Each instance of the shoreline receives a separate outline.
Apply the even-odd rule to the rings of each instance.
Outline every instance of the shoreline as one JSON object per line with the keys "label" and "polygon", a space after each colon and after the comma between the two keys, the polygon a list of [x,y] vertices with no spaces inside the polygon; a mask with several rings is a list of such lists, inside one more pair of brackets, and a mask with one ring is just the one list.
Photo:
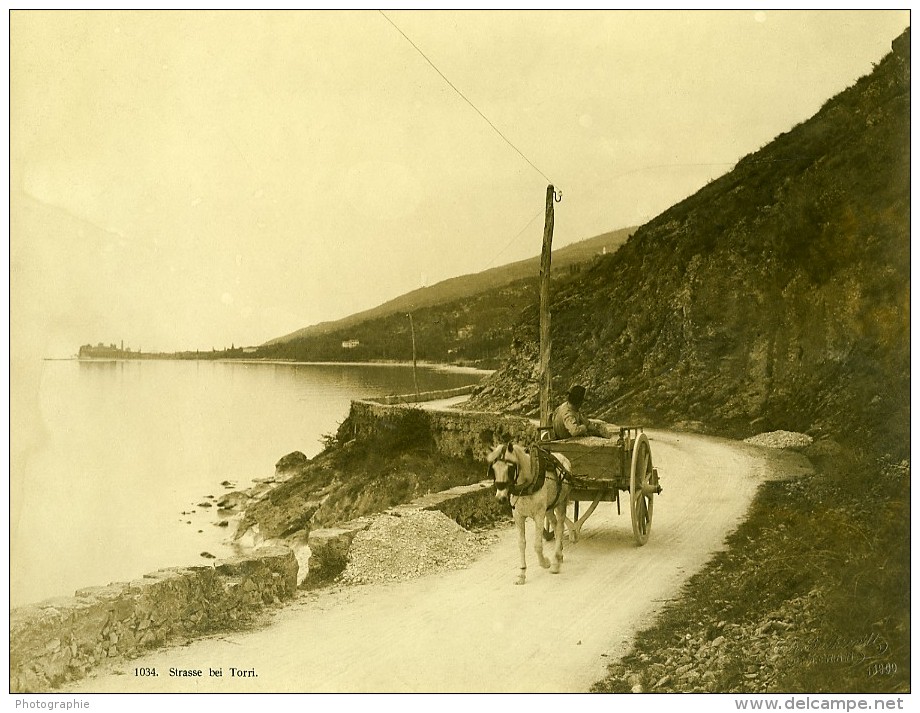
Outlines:
{"label": "shoreline", "polygon": [[[190,555],[185,559],[164,561],[150,566],[152,570],[174,567],[193,567],[211,564],[213,560],[250,555],[264,543],[260,538],[237,538],[237,530],[248,507],[289,478],[277,472],[277,463],[271,475],[249,476],[238,480],[231,486],[215,481],[199,493],[190,496],[178,519],[180,524],[172,523],[173,527],[184,529],[188,526],[195,530],[213,535],[194,547],[194,552],[202,551],[208,554]],[[145,576],[140,570],[133,574],[105,577],[97,581],[88,580],[84,583],[15,601],[11,597],[10,610],[39,606],[57,599],[75,597],[79,590],[111,584]],[[417,403],[411,393],[400,397],[399,403],[416,403],[427,410],[441,408],[468,399],[468,394],[455,394],[460,389],[470,389],[473,385],[456,388],[425,392]],[[226,496],[244,495],[247,504],[222,507],[218,505]],[[441,371],[474,370],[448,365],[425,365]],[[117,360],[81,360],[74,358],[69,361],[90,361],[111,364]],[[339,363],[303,362],[307,365],[338,365]],[[392,362],[384,366],[407,366],[402,363]],[[213,507],[203,508],[200,502],[210,502]],[[368,363],[348,362],[355,366],[367,366]],[[207,492],[221,493],[212,498]],[[364,400],[352,396],[351,402]],[[293,362],[278,362],[285,365]],[[377,397],[385,400],[392,397]]]}
{"label": "shoreline", "polygon": [[[270,359],[218,359],[214,360],[196,360],[200,361],[214,361],[220,363],[271,364],[278,365],[338,366],[377,366],[400,367],[412,367],[412,362],[391,360],[371,361],[305,361]],[[483,369],[476,367],[458,365],[436,362],[423,362],[419,361],[416,366],[430,369],[455,373],[466,373],[475,374],[480,373],[484,375],[494,373],[495,369]]]}
{"label": "shoreline", "polygon": [[[275,475],[275,462],[289,452],[300,451],[313,458],[322,450],[322,434],[335,430],[348,412],[352,401],[370,397],[388,397],[396,392],[405,394],[411,380],[408,370],[354,368],[286,368],[229,370],[216,366],[200,371],[212,381],[199,383],[196,370],[191,365],[172,367],[147,366],[136,369],[129,363],[125,375],[132,373],[141,383],[158,385],[179,375],[189,383],[224,384],[235,378],[241,383],[273,383],[276,378],[286,383],[316,383],[325,382],[355,385],[335,392],[334,403],[322,419],[306,419],[307,430],[288,429],[284,438],[269,441],[270,448],[244,440],[230,471],[212,464],[225,462],[212,444],[224,442],[226,428],[200,428],[201,452],[209,452],[211,459],[174,457],[162,475],[156,465],[137,470],[145,475],[132,483],[153,482],[154,476],[179,481],[181,469],[191,465],[190,488],[183,496],[181,487],[167,497],[173,507],[157,509],[155,515],[145,514],[131,527],[130,540],[139,539],[138,531],[165,539],[162,546],[139,548],[136,555],[126,549],[111,557],[102,555],[101,544],[93,547],[101,552],[84,567],[72,563],[78,558],[70,557],[61,577],[54,573],[56,555],[38,538],[28,538],[34,544],[17,546],[12,575],[11,606],[26,606],[59,597],[72,596],[77,589],[137,577],[160,567],[204,565],[203,551],[220,557],[239,554],[232,533],[236,526],[232,519],[227,527],[221,526],[217,507],[200,507],[213,494],[212,505],[229,493],[222,481],[234,482],[233,490],[248,489]],[[51,391],[58,393],[57,386],[75,384],[82,378],[88,385],[114,383],[124,363],[96,361],[71,370],[64,361],[56,361],[44,370]],[[49,467],[13,472],[14,503],[21,489],[25,498],[41,498],[40,492],[29,486],[26,473],[34,473],[45,482],[55,483],[56,471]],[[419,383],[432,385],[475,384],[482,379],[480,374],[449,376],[445,370],[420,372]],[[30,521],[45,528],[53,526],[46,513],[67,511],[62,498],[54,496],[31,511],[40,513]],[[133,434],[131,442],[145,448],[150,439],[178,432],[171,416],[149,436],[144,433]],[[118,482],[116,471],[107,467],[131,459],[114,457],[99,470],[104,482]],[[144,401],[132,385],[129,402],[133,414]],[[127,504],[105,522],[121,522],[131,509]],[[20,554],[43,564],[33,574],[24,566],[29,559],[18,560]],[[55,433],[66,433],[66,419],[51,423]],[[80,533],[89,528],[80,520],[66,528]],[[238,411],[248,419],[252,409],[242,401]],[[261,408],[262,422],[268,423],[274,416]],[[99,426],[91,431],[106,434],[106,426]],[[144,494],[146,486],[128,488]],[[278,403],[293,403],[292,397]],[[376,386],[391,383],[393,388]],[[449,371],[453,366],[438,366]]]}
{"label": "shoreline", "polygon": [[[391,360],[369,361],[304,361],[277,359],[201,359],[149,356],[143,357],[113,358],[48,357],[42,357],[42,361],[73,361],[91,363],[133,362],[142,361],[176,361],[209,362],[231,364],[237,363],[246,364],[326,366],[379,366],[408,367],[413,366],[411,362]],[[437,362],[418,362],[416,366],[439,371],[454,373],[481,374],[485,376],[494,373],[496,369],[485,369],[477,367]]]}

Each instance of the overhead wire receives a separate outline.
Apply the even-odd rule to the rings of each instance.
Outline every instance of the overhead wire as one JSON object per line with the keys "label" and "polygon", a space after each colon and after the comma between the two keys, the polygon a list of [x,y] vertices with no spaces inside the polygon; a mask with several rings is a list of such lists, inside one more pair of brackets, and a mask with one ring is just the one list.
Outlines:
{"label": "overhead wire", "polygon": [[[529,165],[550,184],[554,184],[552,180],[537,166],[435,65],[429,56],[382,10],[378,10],[379,14],[402,36],[455,93],[463,99],[494,131],[507,144]],[[683,163],[661,164],[639,167],[616,175],[615,178],[621,178],[636,173],[664,168],[693,167],[732,165],[738,162],[715,162],[707,163]],[[531,218],[523,228],[497,253],[486,269],[491,266],[530,225],[543,211],[541,210]],[[780,159],[784,160],[802,160],[800,159]]]}
{"label": "overhead wire", "polygon": [[554,184],[552,180],[542,171],[496,126],[457,86],[453,84],[433,62],[397,24],[381,10],[377,10],[426,61],[437,73],[487,124],[522,158],[550,184]]}
{"label": "overhead wire", "polygon": [[[492,128],[494,132],[514,150],[518,155],[550,184],[554,184],[552,180],[541,170],[479,109],[433,62],[409,36],[382,10],[377,10],[380,14],[416,51],[444,81],[459,96]],[[490,269],[499,258],[531,225],[538,217],[544,213],[544,209],[540,208],[527,222],[494,256],[484,269]]]}
{"label": "overhead wire", "polygon": [[538,217],[544,214],[544,209],[541,208],[537,213],[532,216],[528,221],[505,245],[500,251],[498,251],[484,269],[488,269],[492,267],[501,255],[523,234]]}

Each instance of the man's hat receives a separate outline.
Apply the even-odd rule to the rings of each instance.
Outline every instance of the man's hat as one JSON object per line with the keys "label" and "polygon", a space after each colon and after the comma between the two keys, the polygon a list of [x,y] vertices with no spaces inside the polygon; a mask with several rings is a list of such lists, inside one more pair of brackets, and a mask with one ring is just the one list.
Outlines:
{"label": "man's hat", "polygon": [[567,400],[576,406],[580,407],[584,400],[586,392],[585,386],[575,385],[571,387],[568,393]]}

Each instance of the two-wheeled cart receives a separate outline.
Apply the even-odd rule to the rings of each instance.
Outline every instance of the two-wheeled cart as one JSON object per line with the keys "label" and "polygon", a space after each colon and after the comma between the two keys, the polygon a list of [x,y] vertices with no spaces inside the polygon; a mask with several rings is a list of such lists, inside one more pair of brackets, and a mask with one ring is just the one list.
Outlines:
{"label": "two-wheeled cart", "polygon": [[[641,546],[647,542],[652,524],[654,497],[662,491],[657,471],[652,464],[652,456],[648,438],[639,426],[619,427],[619,438],[612,439],[589,436],[558,440],[540,440],[537,447],[547,452],[563,455],[571,464],[567,478],[570,483],[569,500],[574,501],[574,521],[566,519],[576,541],[585,522],[592,514],[600,502],[615,502],[620,513],[620,492],[627,493],[635,542]],[[581,502],[591,502],[584,514],[580,515]]]}

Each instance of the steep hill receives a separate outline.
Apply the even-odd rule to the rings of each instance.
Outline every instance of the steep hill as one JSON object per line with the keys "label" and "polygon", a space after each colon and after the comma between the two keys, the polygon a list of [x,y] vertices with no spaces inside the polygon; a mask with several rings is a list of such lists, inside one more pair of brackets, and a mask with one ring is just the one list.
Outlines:
{"label": "steep hill", "polygon": [[[264,347],[304,338],[346,330],[370,320],[467,298],[480,293],[492,291],[538,274],[540,258],[536,257],[489,269],[478,273],[460,276],[409,292],[371,309],[351,315],[339,320],[316,324],[266,342]],[[589,261],[596,255],[605,252],[613,252],[625,242],[633,228],[628,228],[606,233],[569,245],[554,252],[554,272],[562,274],[572,266]]]}
{"label": "steep hill", "polygon": [[[412,311],[418,360],[495,367],[507,353],[513,336],[513,329],[525,308],[537,299],[539,278],[535,276],[465,297]],[[331,331],[312,334],[260,347],[247,357],[309,361],[350,361],[387,360],[410,361],[413,353],[411,328],[405,312],[399,311]]]}
{"label": "steep hill", "polygon": [[[649,425],[696,421],[712,430],[745,435],[779,428],[882,441],[878,444],[903,453],[909,444],[909,219],[910,41],[908,28],[873,72],[830,100],[811,118],[744,159],[730,172],[638,229],[620,250],[599,260],[557,291],[553,308],[553,387],[557,401],[572,382],[582,382],[590,389],[584,410],[617,423],[639,419]],[[470,407],[499,407],[534,413],[538,404],[536,373],[538,311],[532,305],[519,327],[511,356],[474,399]]]}
{"label": "steep hill", "polygon": [[[406,313],[412,311],[418,358],[425,361],[474,364],[495,367],[508,352],[515,324],[520,320],[522,311],[538,298],[539,257],[473,274],[455,278],[404,295],[371,310],[334,322],[319,324],[272,341],[242,356],[249,358],[287,359],[310,361],[408,360],[412,358],[412,335]],[[618,249],[628,238],[629,228],[601,235],[563,248],[554,255],[553,276],[562,285],[595,260]]]}

